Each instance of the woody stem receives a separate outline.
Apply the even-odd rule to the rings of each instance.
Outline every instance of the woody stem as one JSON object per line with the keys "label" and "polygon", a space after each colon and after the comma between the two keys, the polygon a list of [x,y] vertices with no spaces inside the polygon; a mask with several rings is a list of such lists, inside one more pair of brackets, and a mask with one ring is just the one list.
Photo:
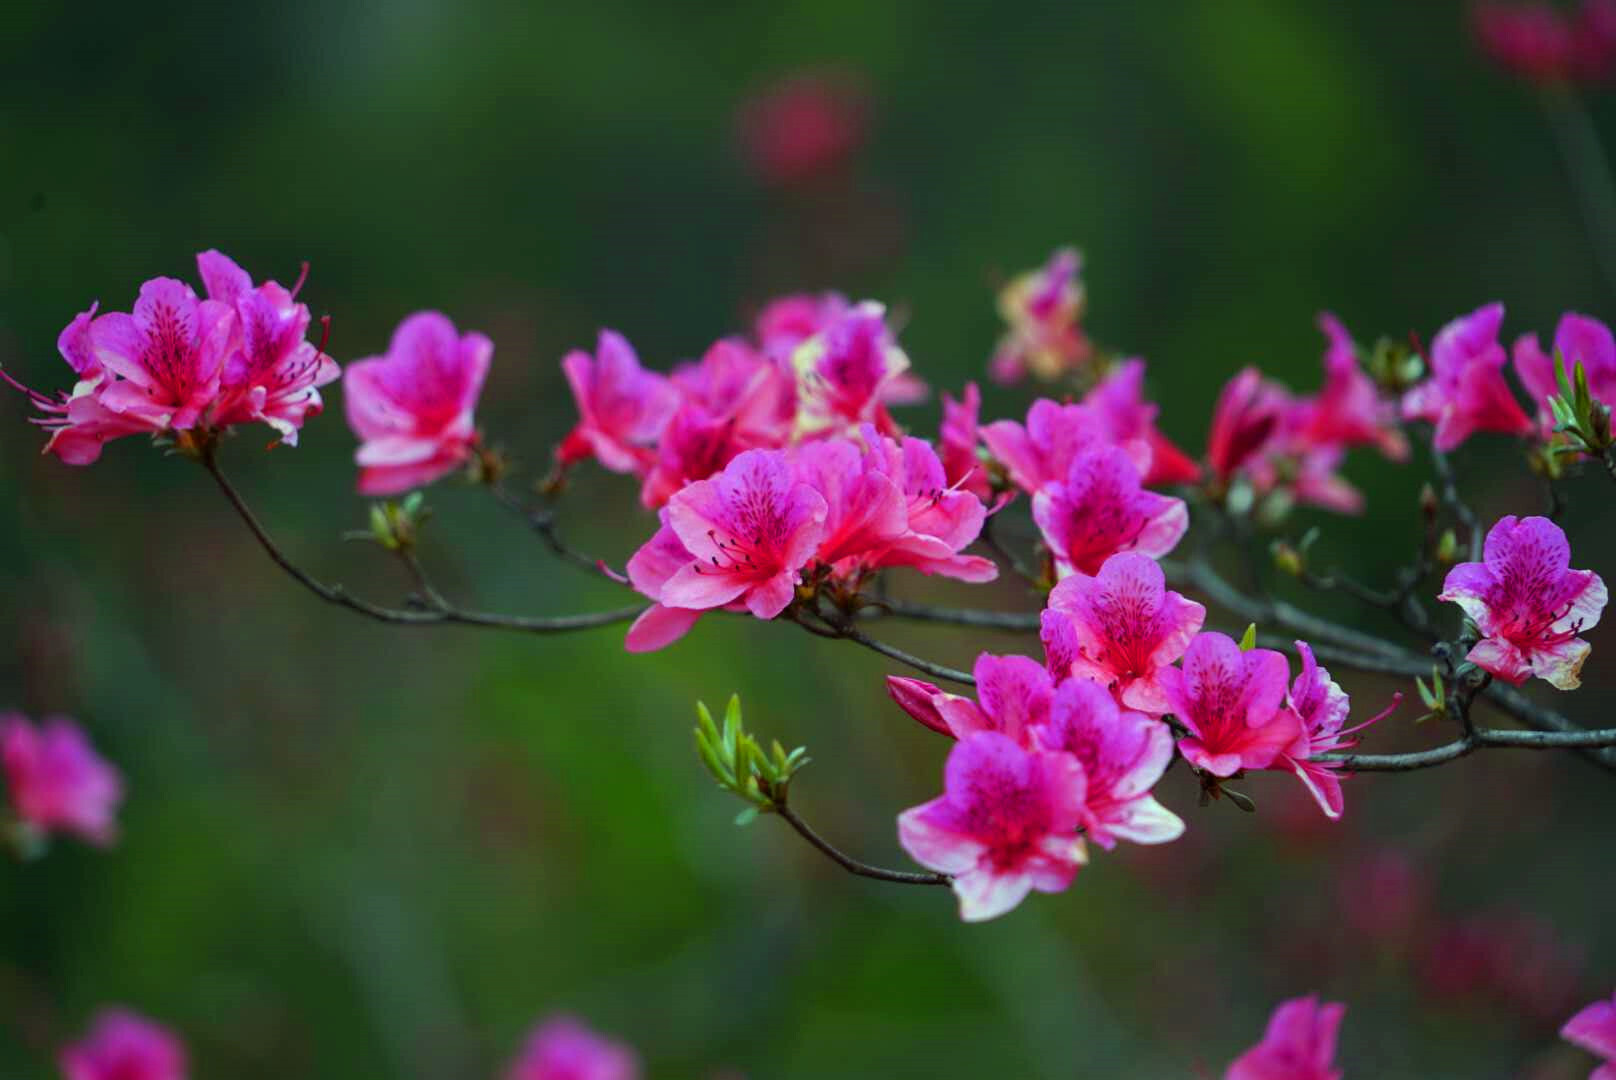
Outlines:
{"label": "woody stem", "polygon": [[890,870],[865,863],[843,852],[824,839],[781,798],[773,806],[774,811],[815,848],[849,872],[859,876],[900,884],[947,886],[952,883],[952,877],[935,873]]}

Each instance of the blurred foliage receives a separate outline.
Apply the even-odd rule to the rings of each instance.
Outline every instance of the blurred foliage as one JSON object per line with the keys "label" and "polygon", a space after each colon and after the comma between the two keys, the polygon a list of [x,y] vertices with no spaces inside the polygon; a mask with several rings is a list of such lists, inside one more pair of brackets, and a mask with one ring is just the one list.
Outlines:
{"label": "blurred foliage", "polygon": [[[769,818],[737,831],[732,800],[705,780],[690,748],[691,703],[740,693],[758,726],[814,754],[793,804],[850,851],[898,867],[893,815],[936,791],[944,746],[884,700],[879,658],[777,627],[713,620],[668,653],[627,657],[615,630],[556,640],[376,626],[320,605],[276,574],[195,467],[123,441],[87,471],[41,459],[20,398],[0,430],[0,481],[13,492],[0,533],[0,700],[78,715],[130,779],[123,844],[106,855],[64,844],[36,865],[0,867],[0,1073],[51,1076],[50,1051],[103,1002],[125,1002],[185,1032],[201,1078],[489,1077],[540,1013],[566,1007],[642,1049],[654,1077],[1157,1076],[1218,1068],[1256,1038],[1277,999],[1314,990],[1349,1002],[1342,1055],[1353,1077],[1573,1076],[1584,1061],[1555,1043],[1558,997],[1609,992],[1616,948],[1608,913],[1610,780],[1570,758],[1489,755],[1423,776],[1353,780],[1346,825],[1326,825],[1283,777],[1252,783],[1258,816],[1194,806],[1194,783],[1175,770],[1161,794],[1191,825],[1180,844],[1099,856],[1073,889],[986,926],[960,926],[943,895],[850,879]],[[555,360],[610,324],[658,368],[696,354],[775,291],[832,286],[906,310],[905,346],[936,387],[980,377],[996,332],[993,285],[1066,241],[1084,248],[1096,338],[1147,356],[1168,432],[1196,445],[1221,381],[1246,362],[1307,388],[1319,378],[1314,312],[1328,305],[1363,339],[1420,332],[1495,296],[1510,304],[1510,330],[1549,332],[1563,308],[1612,313],[1532,95],[1482,65],[1455,3],[931,4],[792,0],[767,5],[301,0],[273,5],[23,4],[0,9],[0,362],[36,386],[65,383],[54,335],[92,300],[123,307],[146,276],[192,273],[193,253],[216,245],[262,278],[314,264],[305,299],[334,318],[332,350],[342,361],[381,351],[396,319],[430,305],[497,344],[482,421],[534,473],[571,412]],[[1581,958],[1548,972],[1537,1011],[1470,985],[1443,997],[1417,976],[1441,927],[1422,924],[1412,954],[1362,929],[1388,901],[1360,888],[1359,861],[1390,849],[1411,859],[1445,919],[1529,912]],[[297,559],[378,597],[406,588],[382,552],[336,538],[365,525],[336,392],[299,449],[263,454],[258,430],[228,448],[237,481]],[[872,141],[839,187],[782,193],[750,180],[730,143],[733,109],[773,79],[807,64],[856,71],[873,95]],[[453,596],[501,610],[563,613],[614,603],[611,586],[573,577],[477,491],[442,484],[421,554]],[[1361,457],[1348,470],[1374,501],[1362,520],[1325,518],[1317,551],[1373,577],[1410,550],[1421,474]],[[562,510],[577,543],[619,565],[650,529],[626,484],[586,471]],[[1543,494],[1507,446],[1464,462],[1485,516],[1538,509]],[[1613,573],[1608,479],[1568,481],[1579,564]],[[951,663],[1033,642],[914,629],[901,640]],[[1607,716],[1613,686],[1605,631],[1573,706]],[[964,591],[900,579],[900,590],[1026,604],[1014,586]],[[1420,743],[1406,708],[1370,748]],[[989,415],[1023,407],[1024,394],[989,389]],[[1348,690],[1379,702],[1392,686],[1353,678]]]}

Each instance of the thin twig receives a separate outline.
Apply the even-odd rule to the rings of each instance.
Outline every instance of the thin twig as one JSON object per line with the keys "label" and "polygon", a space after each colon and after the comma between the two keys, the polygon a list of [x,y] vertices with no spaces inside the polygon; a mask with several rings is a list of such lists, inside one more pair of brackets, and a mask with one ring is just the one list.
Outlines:
{"label": "thin twig", "polygon": [[1376,755],[1358,754],[1325,754],[1313,760],[1338,762],[1350,772],[1409,771],[1442,765],[1481,749],[1496,748],[1539,749],[1602,749],[1616,747],[1616,729],[1563,732],[1475,729],[1469,734],[1449,743],[1428,750],[1399,754]]}
{"label": "thin twig", "polygon": [[835,627],[840,637],[856,643],[915,669],[938,678],[970,686],[976,685],[976,679],[969,673],[930,661],[868,636],[850,622]]}
{"label": "thin twig", "polygon": [[862,862],[837,849],[816,832],[784,801],[775,803],[773,810],[810,844],[850,873],[860,876],[893,883],[917,885],[948,886],[953,882],[949,876],[937,873],[890,870]]}
{"label": "thin twig", "polygon": [[1441,482],[1440,497],[1467,530],[1467,544],[1469,552],[1469,561],[1476,562],[1481,560],[1483,534],[1479,520],[1475,512],[1463,499],[1458,489],[1456,475],[1445,452],[1436,448],[1434,430],[1431,436],[1431,453],[1434,466]]}
{"label": "thin twig", "polygon": [[[571,547],[560,536],[554,512],[548,507],[531,508],[518,497],[496,483],[491,483],[486,486],[494,498],[509,510],[521,517],[528,525],[558,557],[596,576],[608,576],[602,570],[603,562]],[[616,583],[625,584],[616,578],[611,578]]]}
{"label": "thin twig", "polygon": [[[513,616],[460,609],[450,606],[438,596],[441,608],[430,599],[436,593],[427,586],[423,591],[431,607],[426,610],[397,609],[375,604],[349,594],[342,585],[322,582],[292,562],[273,540],[220,468],[215,457],[210,453],[202,457],[202,463],[266,554],[294,580],[322,600],[380,622],[412,626],[453,624],[543,634],[561,633],[595,628],[625,622],[637,617],[644,610],[641,606],[577,615],[546,617]],[[419,572],[418,563],[412,572]]]}

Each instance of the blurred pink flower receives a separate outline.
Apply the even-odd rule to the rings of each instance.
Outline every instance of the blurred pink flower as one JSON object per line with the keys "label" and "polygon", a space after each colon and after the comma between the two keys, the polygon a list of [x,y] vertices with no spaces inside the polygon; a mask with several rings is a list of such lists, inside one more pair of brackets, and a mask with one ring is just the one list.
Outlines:
{"label": "blurred pink flower", "polygon": [[1049,381],[1083,364],[1091,355],[1092,347],[1080,325],[1085,306],[1085,293],[1079,274],[1082,260],[1076,250],[1065,247],[1054,252],[1043,267],[1017,276],[999,293],[998,309],[1008,327],[990,362],[990,374],[999,383],[1014,383],[1030,371],[1038,378]]}
{"label": "blurred pink flower", "polygon": [[1356,932],[1385,945],[1400,945],[1406,942],[1425,917],[1430,899],[1430,881],[1417,862],[1403,851],[1387,848],[1372,852],[1350,864],[1344,869],[1338,890],[1338,907],[1345,921]]}
{"label": "blurred pink flower", "polygon": [[1594,1002],[1581,1010],[1563,1025],[1561,1037],[1603,1059],[1604,1063],[1590,1075],[1590,1080],[1616,1080],[1616,998]]}
{"label": "blurred pink flower", "polygon": [[1237,473],[1258,461],[1269,451],[1281,431],[1291,405],[1290,395],[1282,386],[1265,378],[1256,367],[1246,367],[1226,383],[1214,405],[1211,429],[1208,436],[1207,461],[1214,474],[1225,483]]}
{"label": "blurred pink flower", "polygon": [[1423,419],[1435,424],[1435,447],[1441,451],[1451,451],[1477,432],[1525,434],[1534,430],[1502,374],[1507,354],[1497,339],[1504,316],[1503,304],[1491,303],[1450,321],[1434,337],[1429,352],[1430,378],[1405,393],[1401,406],[1404,419]]}
{"label": "blurred pink flower", "polygon": [[59,1063],[66,1080],[185,1080],[187,1073],[187,1056],[184,1046],[176,1036],[166,1029],[127,1010],[108,1009],[97,1015],[86,1037],[60,1051]]}
{"label": "blurred pink flower", "polygon": [[1580,670],[1591,649],[1578,635],[1596,625],[1607,600],[1606,586],[1594,571],[1569,569],[1570,549],[1563,530],[1548,518],[1508,516],[1495,523],[1485,539],[1484,561],[1460,563],[1449,570],[1439,600],[1458,603],[1483,637],[1468,652],[1467,659],[1503,680],[1518,685],[1534,675],[1565,691],[1580,686]]}
{"label": "blurred pink flower", "polygon": [[980,391],[973,381],[965,385],[960,401],[956,401],[947,393],[941,394],[942,414],[939,435],[940,456],[948,484],[972,493],[985,503],[992,497],[992,482],[977,453],[979,438],[978,424],[981,401]]}
{"label": "blurred pink flower", "polygon": [[895,434],[897,429],[882,404],[895,380],[909,369],[909,361],[886,322],[886,307],[871,300],[856,305],[793,350],[790,362],[797,381],[796,436],[832,435],[850,431],[867,422],[873,422],[883,434]]}
{"label": "blurred pink flower", "polygon": [[631,1048],[602,1037],[571,1016],[557,1015],[546,1020],[533,1031],[519,1057],[507,1069],[503,1080],[638,1080],[641,1074],[639,1060]]}
{"label": "blurred pink flower", "polygon": [[1113,441],[1125,446],[1133,440],[1143,440],[1150,449],[1149,463],[1142,482],[1147,486],[1163,486],[1195,483],[1200,477],[1201,467],[1161,433],[1154,423],[1160,408],[1143,398],[1144,359],[1132,358],[1118,362],[1106,377],[1083,397],[1082,405],[1093,411],[1104,423]]}
{"label": "blurred pink flower", "polygon": [[1514,343],[1512,359],[1517,373],[1537,407],[1539,433],[1546,438],[1556,425],[1546,400],[1560,393],[1557,372],[1562,367],[1569,381],[1579,363],[1583,365],[1591,395],[1600,402],[1616,407],[1616,341],[1607,325],[1593,317],[1567,312],[1561,317],[1552,342],[1553,353],[1544,353],[1535,333],[1523,335]]}
{"label": "blurred pink flower", "polygon": [[1356,344],[1338,319],[1329,312],[1321,312],[1317,322],[1329,342],[1324,357],[1325,383],[1318,395],[1297,402],[1290,437],[1305,447],[1349,447],[1371,445],[1393,460],[1406,460],[1409,451],[1407,440],[1398,427],[1397,403],[1382,396],[1374,381],[1360,367]]}
{"label": "blurred pink flower", "polygon": [[1008,736],[992,731],[972,734],[953,747],[946,762],[944,795],[903,812],[898,819],[899,841],[920,865],[952,876],[962,919],[974,922],[993,918],[1015,908],[1030,891],[1058,892],[1068,888],[1087,856],[1078,828],[1084,822],[1086,785],[1079,760],[1067,753],[1029,753]]}
{"label": "blurred pink flower", "polygon": [[1118,552],[1135,551],[1155,558],[1170,553],[1188,528],[1188,510],[1183,500],[1143,490],[1138,469],[1125,451],[1115,446],[1081,453],[1073,459],[1063,482],[1054,483],[1034,494],[1031,513],[1054,558],[1058,575],[1097,574],[1107,559]]}
{"label": "blurred pink flower", "polygon": [[1344,1073],[1335,1066],[1337,1037],[1346,1007],[1338,1003],[1321,1004],[1315,996],[1284,1001],[1274,1011],[1261,1042],[1240,1056],[1226,1071],[1224,1080],[1340,1080]]}
{"label": "blurred pink flower", "polygon": [[82,731],[66,717],[47,717],[37,729],[21,713],[0,714],[0,758],[8,782],[13,807],[20,821],[44,833],[58,830],[73,833],[92,843],[104,846],[112,843],[116,835],[115,813],[123,797],[123,783],[118,771],[97,754]]}
{"label": "blurred pink flower", "polygon": [[362,442],[355,455],[360,468],[358,491],[371,495],[396,494],[431,483],[470,459],[476,439],[474,412],[491,360],[493,344],[478,332],[460,336],[449,319],[437,312],[420,312],[406,318],[395,330],[387,354],[349,363],[344,374],[345,406],[349,425]]}
{"label": "blurred pink flower", "polygon": [[1266,769],[1302,733],[1299,719],[1283,704],[1289,667],[1283,654],[1265,649],[1242,650],[1229,636],[1215,632],[1202,632],[1190,643],[1180,668],[1168,668],[1160,673],[1161,686],[1173,715],[1190,733],[1177,741],[1181,753],[1192,764],[1217,777],[1228,777],[1243,769]]}
{"label": "blurred pink flower", "polygon": [[790,188],[843,170],[866,139],[867,96],[854,78],[836,73],[801,73],[784,78],[742,104],[736,116],[736,132],[741,153],[754,174],[769,184]]}
{"label": "blurred pink flower", "polygon": [[602,329],[594,356],[581,350],[571,351],[560,361],[580,417],[577,424],[556,449],[557,460],[564,466],[592,457],[611,472],[645,475],[656,456],[655,446],[680,402],[678,392],[666,376],[643,369],[630,343],[614,330]]}
{"label": "blurred pink flower", "polygon": [[1472,6],[1472,25],[1481,50],[1497,65],[1516,76],[1535,83],[1594,82],[1608,79],[1616,70],[1616,13],[1608,0],[1586,0],[1575,13],[1544,2],[1511,3],[1487,2]]}

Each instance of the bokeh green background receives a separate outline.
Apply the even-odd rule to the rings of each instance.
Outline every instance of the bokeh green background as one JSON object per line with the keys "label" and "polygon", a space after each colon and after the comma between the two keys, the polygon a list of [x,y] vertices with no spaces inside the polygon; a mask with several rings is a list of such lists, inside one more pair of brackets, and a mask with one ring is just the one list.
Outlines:
{"label": "bokeh green background", "polygon": [[[206,1078],[490,1077],[541,1013],[568,1008],[641,1049],[651,1077],[1166,1077],[1210,1075],[1256,1038],[1277,999],[1314,990],[1350,1001],[1342,1054],[1352,1077],[1569,1077],[1590,1066],[1554,1041],[1555,1020],[1483,991],[1434,996],[1417,969],[1444,959],[1375,944],[1360,924],[1387,906],[1352,868],[1388,850],[1412,860],[1432,894],[1425,944],[1452,918],[1536,916],[1575,958],[1537,1001],[1611,990],[1611,779],[1574,759],[1497,755],[1424,775],[1352,781],[1347,824],[1325,827],[1283,777],[1254,780],[1255,819],[1223,803],[1201,810],[1181,769],[1161,789],[1191,828],[1176,846],[1100,856],[1072,889],[984,927],[959,925],[946,895],[849,879],[771,820],[741,831],[690,752],[692,703],[741,693],[752,725],[813,752],[795,801],[826,833],[871,859],[901,866],[893,815],[936,792],[945,747],[884,700],[881,659],[779,627],[716,619],[664,654],[625,656],[618,629],[550,640],[376,626],[322,606],[278,576],[196,468],[129,439],[84,471],[41,457],[20,396],[0,429],[0,703],[77,715],[129,778],[123,842],[105,854],[66,842],[37,864],[0,867],[0,1075],[53,1076],[49,1053],[101,1003],[122,1001],[182,1030]],[[663,369],[738,327],[758,300],[783,289],[835,287],[902,307],[907,350],[934,386],[980,377],[996,333],[992,284],[1066,242],[1085,249],[1095,335],[1147,357],[1168,432],[1199,446],[1216,389],[1239,364],[1257,363],[1303,388],[1318,379],[1317,309],[1332,307],[1363,337],[1421,331],[1491,298],[1510,304],[1510,331],[1550,331],[1561,309],[1613,313],[1535,98],[1475,56],[1458,4],[1228,2],[1197,4],[553,4],[326,1],[259,5],[8,4],[0,14],[0,362],[35,386],[66,384],[54,335],[93,299],[121,308],[148,275],[191,275],[194,252],[213,246],[282,281],[312,261],[306,300],[332,317],[339,361],[379,351],[404,313],[433,306],[496,340],[483,427],[535,473],[570,420],[556,359],[609,324]],[[235,479],[299,561],[380,598],[402,593],[395,566],[337,533],[362,523],[338,392],[297,449],[264,454],[259,430],[228,447]],[[738,164],[731,132],[735,106],[784,72],[828,64],[861,76],[872,98],[871,139],[843,182],[803,193],[767,189]],[[563,613],[620,603],[612,586],[571,575],[473,488],[441,483],[423,556],[454,597],[498,610]],[[1348,469],[1375,502],[1363,520],[1323,518],[1322,551],[1372,577],[1406,555],[1421,472],[1360,457]],[[620,564],[650,529],[627,483],[584,469],[562,512],[578,543]],[[1466,461],[1465,477],[1487,515],[1538,510],[1543,497],[1510,449],[1496,446]],[[1593,475],[1569,484],[1579,563],[1616,574],[1601,516],[1613,489]],[[1034,641],[893,629],[894,638],[953,663]],[[1570,707],[1589,719],[1610,715],[1609,628]],[[1033,602],[1010,585],[968,592],[915,579],[899,591],[1011,607]],[[1372,740],[1381,749],[1436,741],[1405,710]],[[1392,685],[1347,678],[1362,702],[1384,700]],[[1025,394],[992,390],[989,413],[1024,407]],[[1596,124],[1616,132],[1611,103],[1593,100]],[[930,432],[935,405],[902,417]]]}

